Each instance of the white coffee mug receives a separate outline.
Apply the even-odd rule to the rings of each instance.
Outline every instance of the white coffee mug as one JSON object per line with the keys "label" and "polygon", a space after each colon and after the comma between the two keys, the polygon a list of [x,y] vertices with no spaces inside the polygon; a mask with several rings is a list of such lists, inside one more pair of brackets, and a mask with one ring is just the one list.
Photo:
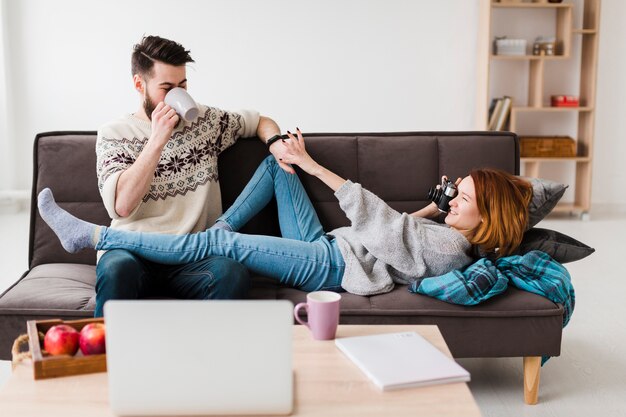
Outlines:
{"label": "white coffee mug", "polygon": [[175,87],[168,92],[165,97],[164,102],[175,110],[178,115],[188,122],[195,120],[199,114],[199,109],[196,103],[186,90],[179,87]]}

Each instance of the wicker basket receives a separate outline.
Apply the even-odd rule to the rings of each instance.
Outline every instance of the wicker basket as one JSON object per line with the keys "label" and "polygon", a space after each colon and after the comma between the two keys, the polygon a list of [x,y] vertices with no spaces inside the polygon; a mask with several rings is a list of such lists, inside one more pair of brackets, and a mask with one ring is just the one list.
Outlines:
{"label": "wicker basket", "polygon": [[570,137],[539,136],[537,137],[520,137],[521,157],[576,157],[576,143],[574,139]]}

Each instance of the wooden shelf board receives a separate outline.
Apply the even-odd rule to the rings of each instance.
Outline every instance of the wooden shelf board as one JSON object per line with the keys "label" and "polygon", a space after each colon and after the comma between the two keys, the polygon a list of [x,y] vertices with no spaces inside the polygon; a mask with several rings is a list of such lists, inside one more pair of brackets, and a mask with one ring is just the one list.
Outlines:
{"label": "wooden shelf board", "polygon": [[550,56],[542,55],[497,55],[491,54],[490,57],[491,59],[500,60],[516,60],[520,61],[525,60],[562,60],[569,59],[569,55],[554,55]]}
{"label": "wooden shelf board", "polygon": [[565,112],[569,111],[588,112],[593,110],[593,107],[588,106],[578,107],[549,107],[551,106],[535,107],[530,106],[528,107],[519,107],[513,106],[511,110],[513,112]]}
{"label": "wooden shelf board", "polygon": [[575,157],[521,157],[520,160],[523,163],[550,162],[590,162],[592,158],[585,156],[579,156]]}
{"label": "wooden shelf board", "polygon": [[574,6],[569,3],[524,3],[520,2],[512,3],[492,3],[492,8],[529,8],[542,9],[571,8]]}
{"label": "wooden shelf board", "polygon": [[594,29],[573,29],[572,32],[574,34],[595,34],[598,32]]}

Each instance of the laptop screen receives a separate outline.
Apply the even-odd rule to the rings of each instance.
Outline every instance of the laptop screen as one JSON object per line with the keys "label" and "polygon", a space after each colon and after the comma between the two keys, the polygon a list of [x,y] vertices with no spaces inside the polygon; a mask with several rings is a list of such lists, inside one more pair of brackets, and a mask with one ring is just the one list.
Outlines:
{"label": "laptop screen", "polygon": [[291,301],[281,300],[111,300],[104,307],[110,404],[113,411],[119,415],[270,414],[287,414],[291,412],[293,404],[292,335],[293,320]]}

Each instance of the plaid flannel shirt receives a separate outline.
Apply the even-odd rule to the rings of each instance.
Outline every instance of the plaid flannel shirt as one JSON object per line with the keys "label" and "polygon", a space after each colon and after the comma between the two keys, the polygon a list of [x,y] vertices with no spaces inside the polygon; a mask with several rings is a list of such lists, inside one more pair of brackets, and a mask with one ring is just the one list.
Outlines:
{"label": "plaid flannel shirt", "polygon": [[[510,283],[519,289],[543,296],[556,303],[562,304],[564,308],[563,327],[567,325],[572,315],[575,303],[575,294],[568,271],[561,265],[544,252],[538,251],[531,251],[523,255],[517,255],[496,259],[495,262],[483,257],[469,266],[464,271],[456,270],[440,276],[417,279],[412,281],[408,288],[410,292],[423,294],[452,304],[469,305],[475,305],[505,291]],[[542,364],[549,358],[544,357]]]}

